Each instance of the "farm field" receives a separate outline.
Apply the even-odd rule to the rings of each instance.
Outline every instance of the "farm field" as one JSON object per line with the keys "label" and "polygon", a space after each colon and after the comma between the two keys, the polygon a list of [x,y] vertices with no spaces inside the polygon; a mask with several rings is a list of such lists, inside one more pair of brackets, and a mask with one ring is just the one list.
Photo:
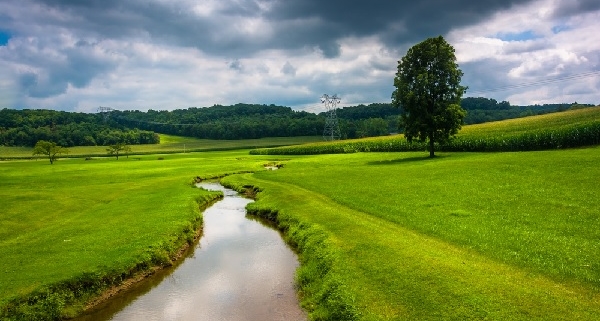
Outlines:
{"label": "farm field", "polygon": [[[572,110],[542,115],[464,126],[455,138],[444,144],[438,144],[436,150],[445,151],[497,152],[510,151],[544,150],[600,145],[600,106],[587,108]],[[364,152],[400,152],[425,150],[426,144],[415,141],[409,143],[402,134],[361,139],[344,140],[331,142],[320,142],[295,146],[284,146],[276,148],[264,148],[252,150],[251,154],[292,155],[324,154]]]}
{"label": "farm field", "polygon": [[[228,150],[243,149],[265,147],[283,146],[321,141],[324,139],[320,136],[282,137],[274,137],[257,139],[237,140],[217,140],[201,139],[160,134],[161,140],[160,144],[130,145],[132,151],[130,155],[169,153]],[[69,152],[63,157],[102,156],[107,156],[106,146],[78,146],[68,148]],[[5,158],[31,158],[32,154],[33,148],[21,147],[12,147],[0,146],[0,159]]]}
{"label": "farm field", "polygon": [[[383,152],[317,155],[250,155],[248,150],[201,152],[181,154],[143,155],[133,158],[61,159],[52,166],[46,161],[23,160],[0,162],[0,196],[3,200],[0,223],[0,320],[19,313],[23,319],[50,319],[77,314],[88,299],[103,289],[152,266],[168,264],[179,248],[188,242],[202,222],[198,207],[219,196],[192,187],[193,179],[226,176],[221,182],[239,190],[252,190],[257,198],[248,211],[279,221],[288,241],[298,249],[301,265],[296,277],[305,310],[316,320],[437,320],[441,319],[536,320],[600,320],[600,189],[597,183],[600,176],[600,146],[582,148],[524,152],[483,153],[440,152],[436,158],[429,159],[426,152]],[[280,170],[268,171],[262,166],[274,162],[284,165]],[[186,139],[168,136],[164,144],[178,144]],[[495,123],[494,132],[503,133]]]}
{"label": "farm field", "polygon": [[594,320],[600,318],[600,250],[597,241],[600,237],[600,189],[596,185],[599,176],[600,147],[574,150],[508,153],[444,153],[434,160],[421,153],[365,153],[305,157],[289,161],[282,170],[228,177],[223,180],[234,186],[253,185],[263,190],[254,206],[263,209],[277,209],[286,218],[291,217],[309,225],[315,225],[329,236],[339,260],[334,270],[356,309],[358,319],[371,320],[437,319],[548,320]]}

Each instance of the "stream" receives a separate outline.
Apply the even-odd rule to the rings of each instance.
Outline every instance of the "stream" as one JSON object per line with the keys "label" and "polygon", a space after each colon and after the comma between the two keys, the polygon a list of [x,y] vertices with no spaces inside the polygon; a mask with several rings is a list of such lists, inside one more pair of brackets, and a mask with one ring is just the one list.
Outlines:
{"label": "stream", "polygon": [[279,232],[261,219],[246,216],[245,207],[251,201],[217,183],[203,183],[196,184],[205,189],[222,191],[226,196],[203,212],[204,221],[203,234],[198,244],[191,249],[187,257],[174,267],[162,270],[135,286],[116,295],[87,314],[76,319],[77,321],[98,320],[138,320],[149,321],[158,320],[307,320],[306,314],[299,306],[294,285],[294,273],[299,263],[295,254],[284,242]]}

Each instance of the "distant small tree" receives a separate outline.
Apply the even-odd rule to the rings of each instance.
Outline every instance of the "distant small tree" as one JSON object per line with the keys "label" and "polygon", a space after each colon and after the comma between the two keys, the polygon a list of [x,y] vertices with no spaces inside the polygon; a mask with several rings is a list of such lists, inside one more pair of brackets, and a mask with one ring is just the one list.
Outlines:
{"label": "distant small tree", "polygon": [[130,154],[132,150],[130,146],[126,145],[125,145],[123,149],[123,151],[128,159],[129,154],[129,152]]}
{"label": "distant small tree", "polygon": [[125,153],[128,157],[129,152],[131,152],[131,148],[124,143],[116,143],[118,144],[111,145],[106,149],[108,154],[116,156],[117,161],[119,157],[119,154]]}
{"label": "distant small tree", "polygon": [[43,140],[39,140],[36,144],[33,151],[33,155],[44,155],[48,156],[51,165],[57,159],[59,155],[68,153],[68,149],[56,144],[56,143]]}
{"label": "distant small tree", "polygon": [[444,142],[457,133],[463,123],[466,113],[460,106],[461,98],[467,88],[459,84],[463,74],[457,65],[454,48],[440,36],[434,38],[430,38],[410,48],[407,53],[399,62],[394,84],[396,88],[392,95],[392,106],[401,108],[401,117],[405,136],[409,142],[415,138],[421,141],[428,141],[429,145],[430,157],[434,157],[434,147],[436,142]]}

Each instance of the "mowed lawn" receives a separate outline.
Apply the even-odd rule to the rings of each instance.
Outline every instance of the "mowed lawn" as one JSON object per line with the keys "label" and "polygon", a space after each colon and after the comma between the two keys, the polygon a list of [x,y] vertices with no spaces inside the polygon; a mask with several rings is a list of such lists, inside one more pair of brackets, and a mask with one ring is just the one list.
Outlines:
{"label": "mowed lawn", "polygon": [[600,320],[600,165],[600,147],[591,148],[540,152],[494,153],[440,153],[436,159],[428,159],[426,153],[369,153],[292,157],[281,170],[229,177],[225,181],[261,187],[257,206],[272,208],[326,231],[341,254],[340,265],[336,272],[353,295],[362,320],[482,320]]}
{"label": "mowed lawn", "polygon": [[47,160],[0,162],[0,306],[11,298],[22,296],[56,283],[74,279],[83,274],[103,275],[115,271],[128,271],[160,249],[169,250],[174,240],[188,230],[199,214],[197,199],[209,193],[193,187],[192,182],[196,176],[209,177],[242,171],[263,169],[264,158],[249,158],[246,151],[142,156],[138,159],[128,158],[106,158],[87,161],[83,159],[61,159],[51,166]]}
{"label": "mowed lawn", "polygon": [[[0,162],[0,258],[0,306],[10,298],[85,273],[101,273],[134,265],[186,229],[195,216],[196,199],[206,193],[191,186],[192,179],[248,171],[256,172],[229,176],[224,181],[261,187],[257,205],[278,210],[326,233],[340,258],[332,270],[351,296],[361,320],[532,320],[600,320],[600,185],[600,147],[577,149],[536,152],[500,153],[439,153],[439,157],[429,159],[426,152],[396,153],[360,153],[337,155],[293,156],[252,156],[246,150],[238,151],[142,156],[137,159],[63,159],[51,165],[45,160]],[[284,168],[274,171],[264,171],[263,164],[273,161],[284,163]]]}
{"label": "mowed lawn", "polygon": [[[179,153],[199,151],[229,150],[281,146],[299,144],[322,141],[324,139],[320,136],[280,137],[272,137],[256,139],[232,140],[220,140],[202,139],[169,135],[165,134],[160,134],[160,144],[130,145],[131,150],[130,154],[148,154],[171,153]],[[82,157],[80,155],[100,157],[108,156],[106,146],[76,146],[67,148],[68,153],[62,156],[69,157]],[[4,158],[28,158],[32,157],[33,148],[25,147],[12,147],[0,146],[0,161]],[[43,154],[38,158],[43,159]]]}

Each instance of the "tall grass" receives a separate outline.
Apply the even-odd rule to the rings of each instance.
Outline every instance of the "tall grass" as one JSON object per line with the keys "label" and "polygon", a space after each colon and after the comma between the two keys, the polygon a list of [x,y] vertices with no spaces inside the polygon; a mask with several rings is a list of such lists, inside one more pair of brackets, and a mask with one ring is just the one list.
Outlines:
{"label": "tall grass", "polygon": [[[473,152],[488,151],[525,151],[557,149],[596,145],[600,144],[600,107],[576,110],[512,120],[466,126],[456,137],[443,144],[436,144],[436,151],[468,151]],[[257,155],[295,155],[328,154],[366,152],[398,152],[426,150],[426,144],[416,142],[410,143],[401,135],[394,136],[342,141],[317,143],[266,149],[256,149],[249,153]]]}

